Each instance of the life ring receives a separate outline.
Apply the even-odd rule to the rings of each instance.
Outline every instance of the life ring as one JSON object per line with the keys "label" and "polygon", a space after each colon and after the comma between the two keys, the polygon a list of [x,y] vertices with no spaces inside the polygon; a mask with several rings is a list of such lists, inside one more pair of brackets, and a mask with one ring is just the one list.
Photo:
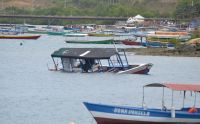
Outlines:
{"label": "life ring", "polygon": [[192,108],[189,108],[188,112],[191,113],[195,113],[199,111],[194,107],[190,107]]}

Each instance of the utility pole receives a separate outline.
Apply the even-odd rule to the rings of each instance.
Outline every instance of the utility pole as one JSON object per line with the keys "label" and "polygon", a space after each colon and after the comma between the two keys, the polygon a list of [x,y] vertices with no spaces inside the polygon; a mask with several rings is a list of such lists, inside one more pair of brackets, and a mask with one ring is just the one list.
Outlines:
{"label": "utility pole", "polygon": [[66,8],[67,0],[65,0],[64,3],[64,8]]}
{"label": "utility pole", "polygon": [[192,8],[194,3],[193,2],[193,0],[192,1]]}
{"label": "utility pole", "polygon": [[3,10],[3,0],[1,0],[1,10]]}
{"label": "utility pole", "polygon": [[33,15],[34,5],[34,0],[32,0],[31,3],[31,12]]}
{"label": "utility pole", "polygon": [[3,0],[1,0],[1,9],[3,15]]}

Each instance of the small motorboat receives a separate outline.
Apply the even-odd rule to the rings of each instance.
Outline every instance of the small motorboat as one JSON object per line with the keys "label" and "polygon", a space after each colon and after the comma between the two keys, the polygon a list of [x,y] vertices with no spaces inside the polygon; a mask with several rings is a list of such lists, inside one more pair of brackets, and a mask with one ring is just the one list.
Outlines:
{"label": "small motorboat", "polygon": [[137,40],[126,39],[121,41],[123,42],[122,43],[125,45],[138,45],[138,46],[143,44],[140,42],[135,41]]}
{"label": "small motorboat", "polygon": [[0,35],[0,39],[31,39],[35,40],[39,38],[41,35]]}
{"label": "small motorboat", "polygon": [[[151,124],[200,124],[200,108],[197,107],[196,102],[197,94],[199,94],[200,90],[200,85],[187,84],[165,83],[151,83],[153,84],[148,84],[143,87],[143,99],[142,106],[140,107],[121,106],[113,105],[97,104],[95,103],[83,102],[86,107],[90,112],[98,124]],[[162,100],[162,104],[161,108],[147,108],[145,103],[144,100],[144,88],[146,87],[159,87],[163,88]],[[179,109],[175,109],[174,104],[174,94],[173,96],[174,91],[182,91],[184,96],[183,99],[183,107]],[[194,92],[195,96],[194,103],[195,104],[190,107],[185,107],[184,103],[185,99],[185,91]],[[172,90],[172,98],[171,107],[170,109],[165,107],[164,94],[164,88],[167,88]]]}
{"label": "small motorboat", "polygon": [[113,42],[116,42],[112,39],[107,39],[109,40],[85,40],[79,41],[81,40],[75,40],[71,41],[67,40],[66,43],[70,43],[79,44],[113,44]]}

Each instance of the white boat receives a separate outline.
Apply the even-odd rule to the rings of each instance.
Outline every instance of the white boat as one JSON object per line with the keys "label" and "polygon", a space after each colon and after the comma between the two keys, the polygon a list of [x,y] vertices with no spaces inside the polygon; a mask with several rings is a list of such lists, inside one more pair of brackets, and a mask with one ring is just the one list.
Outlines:
{"label": "white boat", "polygon": [[64,36],[69,37],[84,37],[89,35],[85,33],[84,33],[65,33]]}
{"label": "white boat", "polygon": [[144,74],[148,73],[151,68],[153,65],[152,63],[147,63],[143,64],[139,64],[134,67],[134,64],[133,66],[132,64],[133,68],[128,69],[123,71],[119,71],[118,74]]}

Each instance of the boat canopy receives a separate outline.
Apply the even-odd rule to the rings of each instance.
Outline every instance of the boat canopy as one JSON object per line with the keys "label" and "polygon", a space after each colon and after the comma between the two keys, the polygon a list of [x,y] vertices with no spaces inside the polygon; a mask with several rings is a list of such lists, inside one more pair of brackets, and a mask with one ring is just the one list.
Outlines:
{"label": "boat canopy", "polygon": [[182,84],[168,83],[150,83],[152,84],[148,84],[143,87],[166,87],[173,90],[182,91],[193,91],[200,92],[200,85],[188,84]]}
{"label": "boat canopy", "polygon": [[51,57],[70,58],[77,59],[108,59],[112,56],[117,54],[116,49],[112,48],[62,48],[58,50],[51,54]]}

